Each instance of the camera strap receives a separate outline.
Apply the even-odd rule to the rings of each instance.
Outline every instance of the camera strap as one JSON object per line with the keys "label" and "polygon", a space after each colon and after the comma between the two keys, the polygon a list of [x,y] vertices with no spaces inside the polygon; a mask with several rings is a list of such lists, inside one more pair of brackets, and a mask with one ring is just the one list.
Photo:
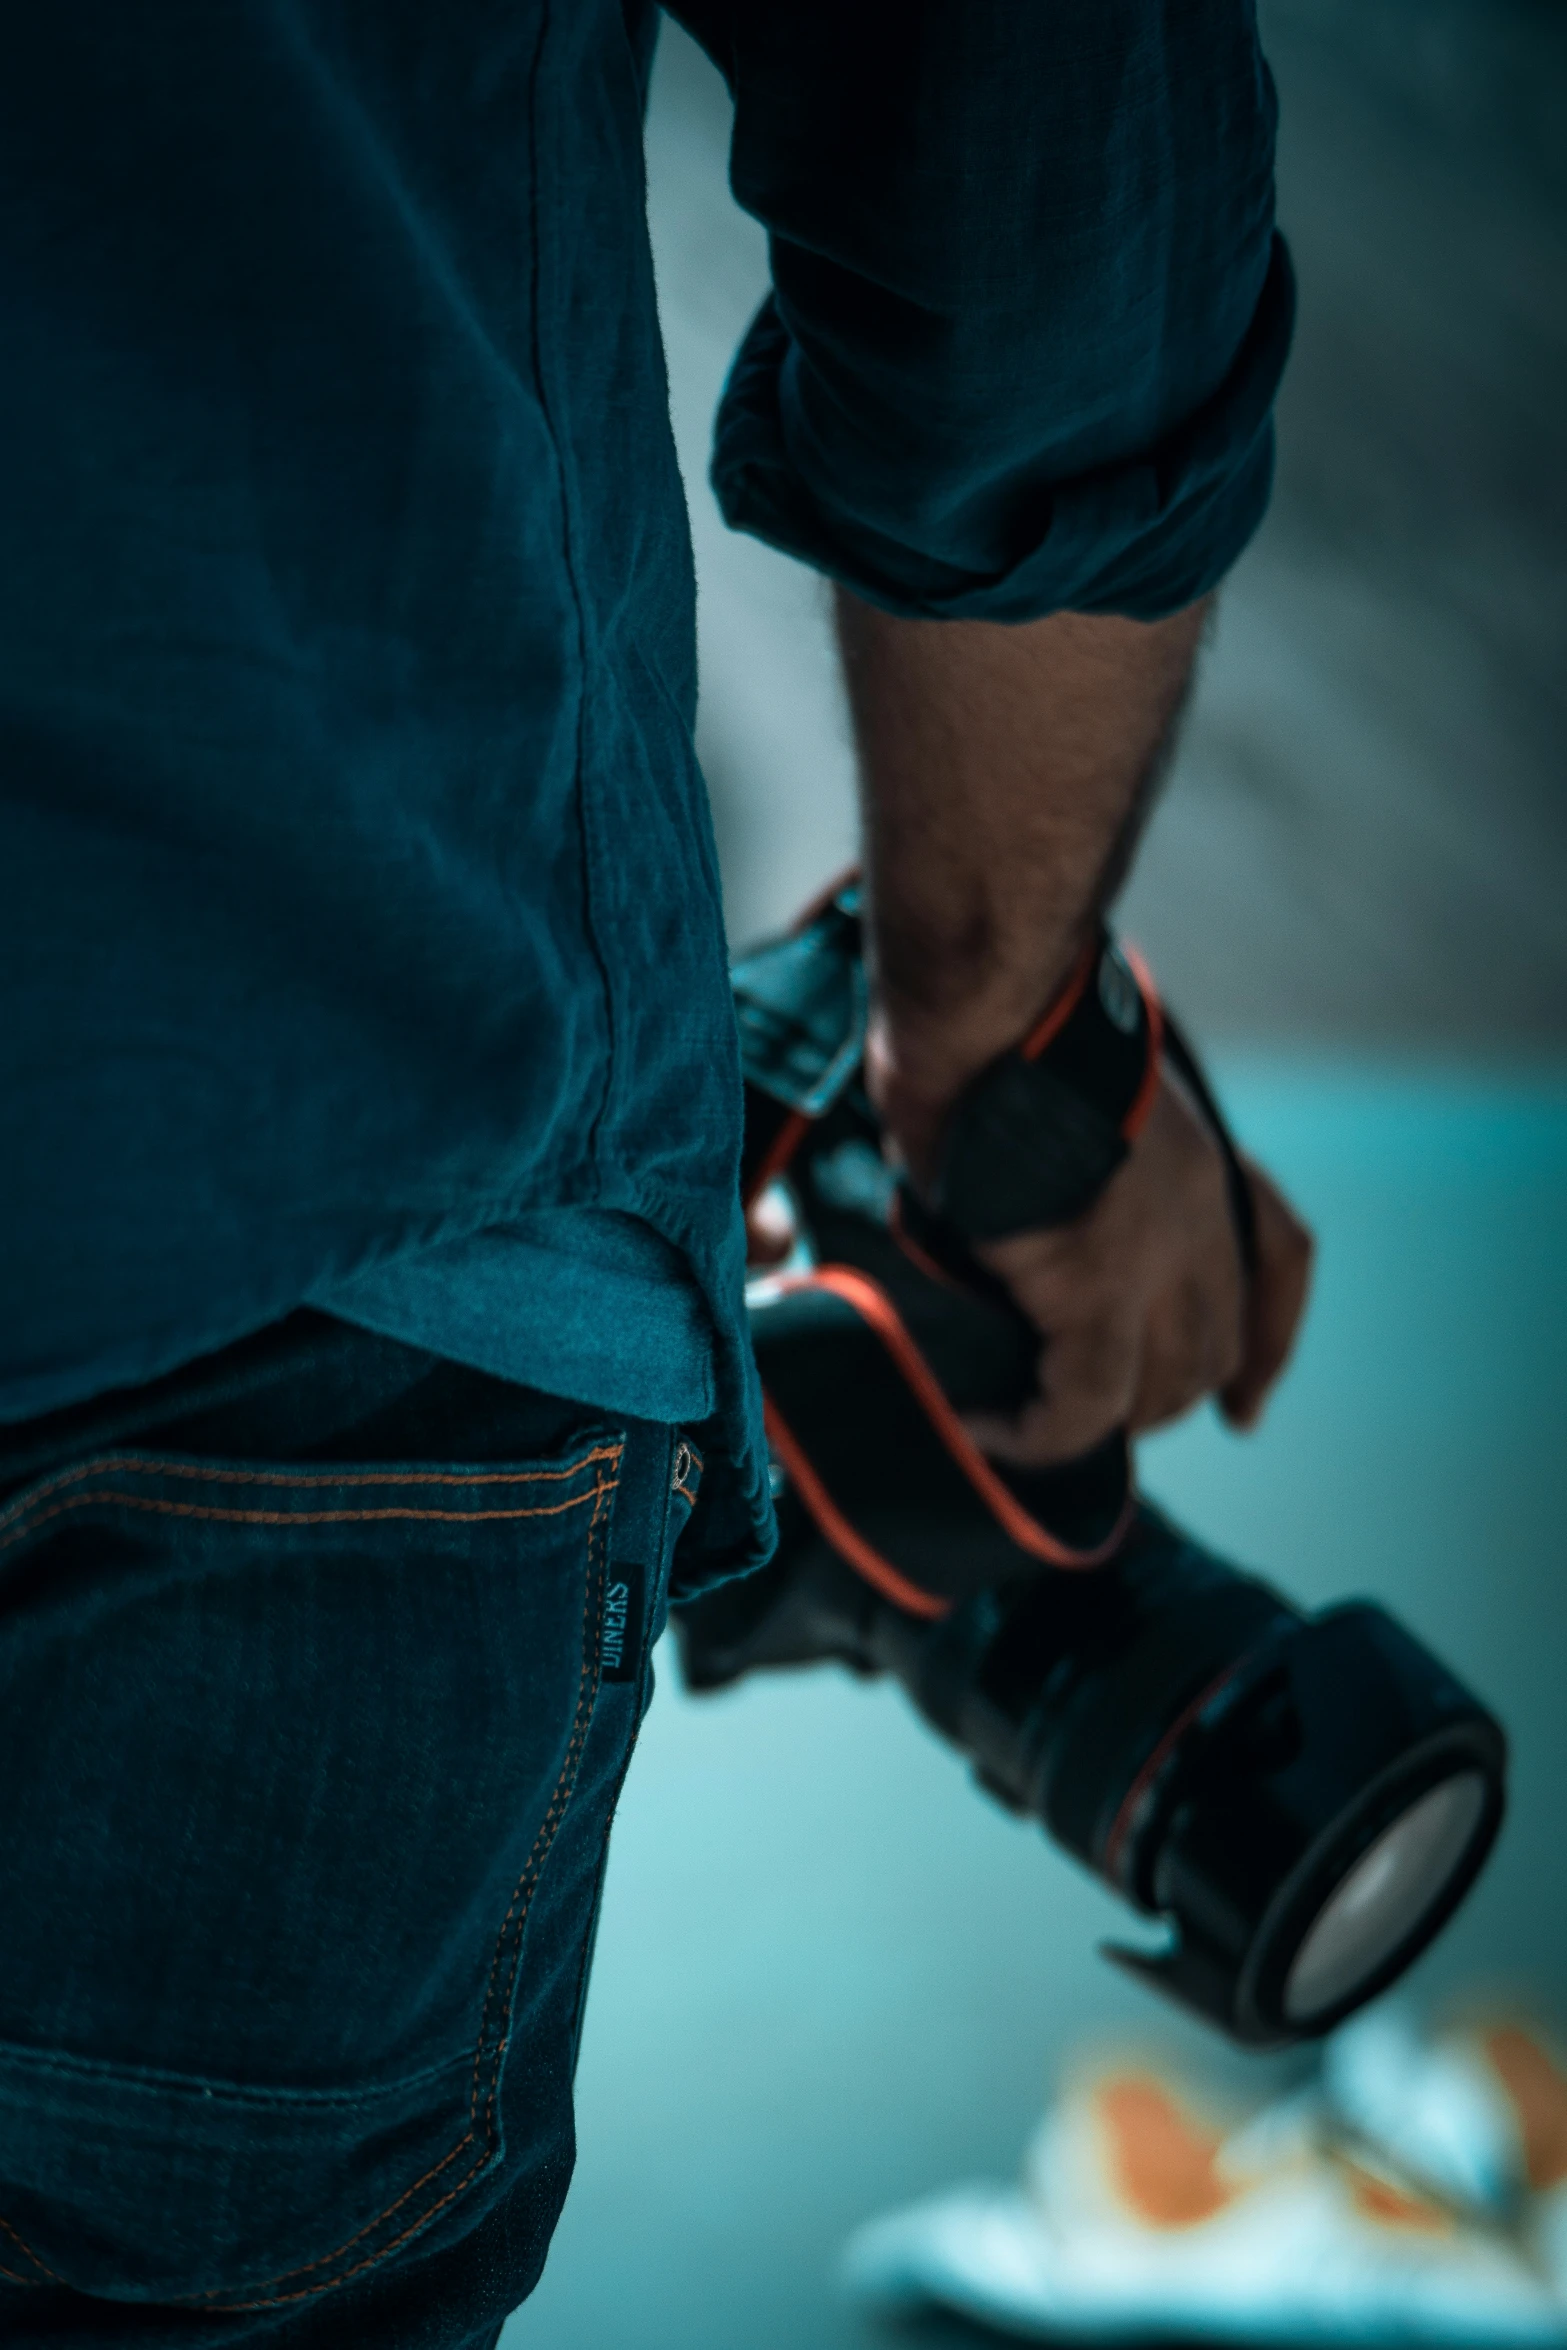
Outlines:
{"label": "camera strap", "polygon": [[973,1243],[1073,1222],[1091,1206],[1119,1167],[1152,1109],[1158,1082],[1165,1018],[1151,976],[1136,954],[1122,948],[1100,923],[1051,1008],[1018,1046],[994,1059],[968,1086],[952,1114],[930,1193],[937,1219]]}
{"label": "camera strap", "polygon": [[1079,1462],[1031,1473],[988,1461],[962,1425],[965,1410],[1016,1408],[1032,1390],[1040,1338],[964,1244],[1080,1216],[1111,1178],[1146,1120],[1167,1057],[1208,1120],[1225,1155],[1238,1234],[1248,1271],[1255,1255],[1249,1186],[1202,1071],[1140,961],[1099,928],[1051,1008],[1022,1044],[984,1070],[957,1106],[931,1209],[881,1161],[879,1129],[860,1080],[869,1001],[862,967],[858,880],[851,876],[817,901],[790,933],[740,961],[732,974],[747,1099],[741,1188],[747,1205],[787,1172],[813,1267],[751,1284],[747,1297],[772,1451],[780,1476],[830,1548],[892,1604],[932,1619],[975,1592],[1044,1571],[1093,1569],[1113,1557],[1134,1511],[1129,1452],[1119,1433]]}
{"label": "camera strap", "polygon": [[1030,1473],[1005,1470],[982,1455],[887,1287],[855,1265],[835,1263],[751,1285],[751,1329],[763,1385],[768,1439],[781,1474],[829,1546],[887,1599],[915,1616],[939,1618],[961,1599],[1049,1567],[1070,1570],[1098,1567],[1115,1554],[1133,1506],[1123,1446],[1115,1440],[1064,1470]]}
{"label": "camera strap", "polygon": [[745,1114],[741,1177],[742,1198],[748,1205],[786,1168],[813,1123],[827,1114],[857,1079],[863,1057],[868,1016],[868,991],[862,958],[858,878],[852,873],[811,905],[787,934],[766,942],[731,967],[731,984],[745,1084]]}

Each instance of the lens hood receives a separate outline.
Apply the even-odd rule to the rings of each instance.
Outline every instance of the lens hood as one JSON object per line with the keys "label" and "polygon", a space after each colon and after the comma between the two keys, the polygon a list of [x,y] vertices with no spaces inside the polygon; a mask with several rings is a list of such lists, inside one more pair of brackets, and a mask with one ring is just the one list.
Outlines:
{"label": "lens hood", "polygon": [[1319,2036],[1394,1980],[1433,1938],[1472,1884],[1498,1832],[1504,1808],[1506,1741],[1493,1717],[1419,1641],[1377,1606],[1355,1601],[1278,1627],[1195,1704],[1151,1753],[1098,1863],[1130,1901],[1170,1921],[1171,1943],[1152,1956],[1113,1949],[1110,1954],[1252,2045]]}

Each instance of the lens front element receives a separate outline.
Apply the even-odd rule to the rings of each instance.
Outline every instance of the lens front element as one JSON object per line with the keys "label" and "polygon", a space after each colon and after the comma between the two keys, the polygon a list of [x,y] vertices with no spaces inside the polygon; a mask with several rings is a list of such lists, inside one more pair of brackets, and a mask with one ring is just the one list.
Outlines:
{"label": "lens front element", "polygon": [[1478,1771],[1456,1773],[1429,1790],[1378,1836],[1336,1887],[1304,1937],[1288,1972],[1283,1995],[1284,2014],[1291,2024],[1304,2027],[1352,1997],[1358,1986],[1375,1976],[1439,1901],[1464,1863],[1487,1808],[1487,1784]]}

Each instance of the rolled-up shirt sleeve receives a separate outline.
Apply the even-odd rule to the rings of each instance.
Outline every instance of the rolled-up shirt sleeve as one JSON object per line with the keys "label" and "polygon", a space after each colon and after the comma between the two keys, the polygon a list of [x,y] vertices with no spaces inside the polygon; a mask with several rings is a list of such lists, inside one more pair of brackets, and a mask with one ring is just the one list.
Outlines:
{"label": "rolled-up shirt sleeve", "polygon": [[736,103],[731,176],[736,197],[769,231],[773,287],[738,353],[719,409],[712,479],[726,518],[901,614],[1019,621],[1062,609],[1158,618],[1214,586],[1258,526],[1272,482],[1272,408],[1294,312],[1289,258],[1273,227],[1274,93],[1246,0],[693,0],[677,9],[727,72]]}

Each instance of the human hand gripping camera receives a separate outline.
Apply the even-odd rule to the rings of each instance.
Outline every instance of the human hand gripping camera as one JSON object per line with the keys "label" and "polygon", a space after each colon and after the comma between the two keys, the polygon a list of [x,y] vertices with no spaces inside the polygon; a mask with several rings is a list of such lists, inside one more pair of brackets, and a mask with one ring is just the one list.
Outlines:
{"label": "human hand gripping camera", "polygon": [[867,870],[734,970],[747,1096],[744,1184],[758,1255],[791,1244],[793,1269],[753,1285],[751,1315],[779,1496],[780,1549],[771,1567],[676,1613],[687,1682],[711,1690],[755,1669],[836,1659],[863,1673],[891,1672],[1000,1801],[1031,1815],[1134,1907],[1168,1923],[1164,1950],[1109,1953],[1248,2044],[1319,2036],[1397,1977],[1429,1942],[1473,1882],[1501,1823],[1506,1744],[1495,1720],[1423,1646],[1375,1605],[1355,1600],[1313,1616],[1211,1554],[1136,1495],[1129,1440],[1212,1392],[1233,1424],[1251,1426],[1288,1354],[1309,1286],[1311,1240],[1266,1173],[1237,1153],[1200,1067],[1147,975],[1105,926],[1187,684],[1203,610],[1151,625],[1064,615],[1012,631],[892,621],[842,597],[839,616],[864,778]]}

